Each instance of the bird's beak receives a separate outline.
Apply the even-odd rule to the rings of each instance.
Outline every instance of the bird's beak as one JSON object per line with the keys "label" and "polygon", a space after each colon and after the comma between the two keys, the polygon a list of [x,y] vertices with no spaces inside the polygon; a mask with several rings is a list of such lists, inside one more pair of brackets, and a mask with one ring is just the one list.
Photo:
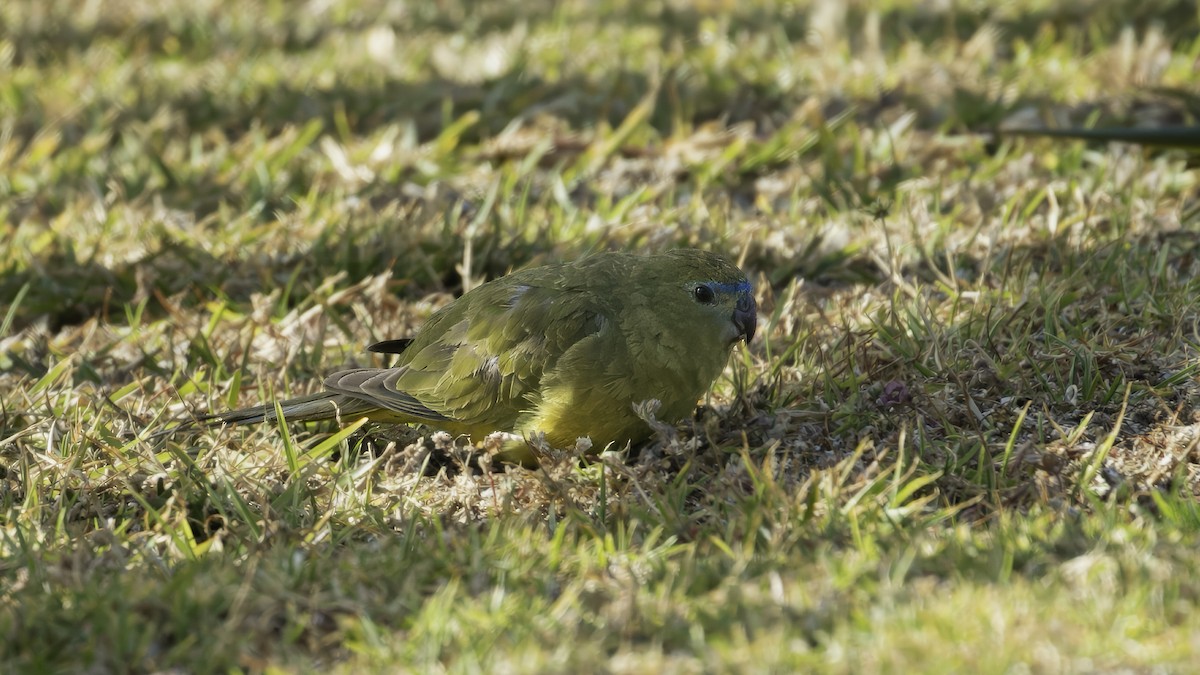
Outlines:
{"label": "bird's beak", "polygon": [[739,295],[733,316],[733,322],[739,331],[739,336],[748,343],[753,339],[756,330],[757,322],[756,302],[753,295],[747,292]]}

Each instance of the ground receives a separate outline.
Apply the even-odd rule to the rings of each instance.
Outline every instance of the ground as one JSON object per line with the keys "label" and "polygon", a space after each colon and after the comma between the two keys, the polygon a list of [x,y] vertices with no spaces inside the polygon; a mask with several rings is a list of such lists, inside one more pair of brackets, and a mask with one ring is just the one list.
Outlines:
{"label": "ground", "polygon": [[[1009,2],[532,1],[78,2],[0,3],[0,636],[5,671],[582,671],[1066,672],[1188,670],[1200,655],[1200,494],[1198,185],[1193,156],[1177,149],[1006,136],[1011,127],[1195,125],[1199,15],[1193,3],[1020,0]],[[350,364],[383,364],[365,345],[410,334],[461,291],[520,267],[612,249],[652,251],[692,245],[733,255],[756,283],[762,323],[689,420],[658,420],[652,442],[580,462],[578,448],[549,449],[539,470],[482,471],[459,441],[429,429],[355,423],[219,428],[148,438],[177,419],[318,389],[322,375]]]}

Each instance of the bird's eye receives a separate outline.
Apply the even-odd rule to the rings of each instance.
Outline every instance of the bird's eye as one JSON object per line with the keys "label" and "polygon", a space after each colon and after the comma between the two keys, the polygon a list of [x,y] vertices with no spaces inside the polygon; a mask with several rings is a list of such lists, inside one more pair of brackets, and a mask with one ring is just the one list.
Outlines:
{"label": "bird's eye", "polygon": [[715,294],[712,288],[706,285],[701,284],[696,286],[693,290],[693,295],[696,301],[702,304],[710,304],[714,302],[715,298]]}

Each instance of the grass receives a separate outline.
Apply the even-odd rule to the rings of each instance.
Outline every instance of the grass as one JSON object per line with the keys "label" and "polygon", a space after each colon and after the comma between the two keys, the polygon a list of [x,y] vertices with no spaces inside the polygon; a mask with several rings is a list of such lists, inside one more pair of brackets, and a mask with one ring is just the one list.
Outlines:
{"label": "grass", "polygon": [[[1189,670],[1200,644],[1198,416],[1197,177],[1190,155],[1124,146],[989,136],[996,125],[1196,123],[1197,11],[1186,2],[834,3],[713,2],[389,3],[355,0],[312,5],[214,0],[204,3],[8,3],[0,5],[0,577],[0,662],[11,671],[583,671],[1064,672]],[[688,244],[737,255],[758,285],[762,337],[736,354],[693,420],[662,428],[647,446],[584,465],[554,453],[538,471],[472,472],[452,440],[424,429],[322,426],[202,431],[152,443],[144,434],[183,416],[312,390],[332,368],[372,362],[363,345],[409,334],[456,293],[517,267],[609,249],[660,250]]]}

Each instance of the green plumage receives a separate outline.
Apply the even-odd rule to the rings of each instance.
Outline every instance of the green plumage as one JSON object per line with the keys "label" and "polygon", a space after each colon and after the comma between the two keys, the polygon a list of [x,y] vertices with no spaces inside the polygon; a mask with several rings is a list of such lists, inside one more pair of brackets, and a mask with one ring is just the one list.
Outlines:
{"label": "green plumage", "polygon": [[[688,415],[725,366],[733,343],[753,336],[756,317],[752,289],[744,274],[723,256],[696,250],[678,250],[659,255],[641,256],[624,253],[601,253],[578,261],[522,270],[479,286],[435,313],[413,339],[379,343],[370,349],[400,354],[394,367],[354,369],[334,373],[323,381],[327,391],[280,403],[285,417],[293,421],[366,416],[377,421],[427,424],[478,440],[491,432],[544,433],[549,444],[568,447],[580,436],[590,436],[595,447],[647,438],[651,429],[634,414],[633,404],[652,398],[661,401],[660,418],[673,421]],[[210,415],[211,423],[252,423],[276,418],[273,405]]]}

